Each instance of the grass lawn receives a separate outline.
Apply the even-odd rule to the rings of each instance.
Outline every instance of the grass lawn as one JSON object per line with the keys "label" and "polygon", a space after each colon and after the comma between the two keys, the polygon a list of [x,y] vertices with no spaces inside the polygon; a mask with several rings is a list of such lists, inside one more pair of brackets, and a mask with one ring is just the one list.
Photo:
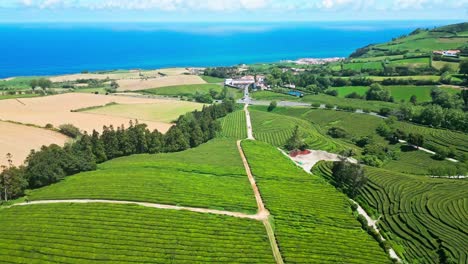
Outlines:
{"label": "grass lawn", "polygon": [[440,76],[436,75],[419,75],[415,76],[369,76],[367,77],[375,81],[379,82],[389,78],[394,79],[402,79],[407,80],[405,79],[420,80],[429,80],[438,81],[440,78]]}
{"label": "grass lawn", "polygon": [[155,121],[170,123],[177,119],[181,115],[196,110],[202,110],[203,104],[191,102],[174,100],[168,100],[155,104],[114,104],[88,110],[83,112],[105,115],[116,116],[136,119],[140,120]]}
{"label": "grass lawn", "polygon": [[224,79],[223,78],[219,78],[215,77],[202,75],[203,76],[200,76],[205,82],[210,83],[224,83]]}
{"label": "grass lawn", "polygon": [[0,215],[0,248],[0,258],[6,263],[182,263],[275,263],[265,229],[262,222],[231,217],[182,211],[164,210],[132,205],[102,204],[91,203],[89,204],[54,204],[21,206],[2,209]]}
{"label": "grass lawn", "polygon": [[[205,94],[210,92],[211,89],[219,93],[221,93],[223,89],[223,85],[216,84],[210,83],[212,84],[202,84],[186,85],[170,86],[157,88],[153,89],[145,90],[142,92],[157,95],[176,97],[183,97],[192,98],[196,93],[200,93]],[[229,92],[233,94],[235,98],[239,98],[243,96],[239,89],[227,88]]]}
{"label": "grass lawn", "polygon": [[99,165],[98,170],[79,174],[69,177],[58,183],[32,191],[28,194],[29,200],[67,199],[79,198],[125,200],[150,202],[244,212],[255,213],[257,208],[255,199],[243,166],[235,141],[231,139],[218,139],[186,151],[175,153],[133,155],[112,160]]}
{"label": "grass lawn", "polygon": [[12,79],[6,80],[0,80],[0,88],[6,88],[10,90],[14,90],[31,89],[30,84],[30,82],[34,79],[40,78],[44,78],[45,77],[31,76],[29,77],[16,77]]}
{"label": "grass lawn", "polygon": [[81,93],[94,93],[98,92],[100,94],[106,94],[106,91],[104,87],[99,87],[101,88],[78,88],[74,90],[74,92]]}
{"label": "grass lawn", "polygon": [[347,63],[343,65],[343,69],[348,70],[353,70],[358,71],[362,69],[382,69],[383,67],[381,62],[377,61],[378,62],[373,61],[371,62],[363,62]]}
{"label": "grass lawn", "polygon": [[390,62],[390,66],[398,66],[400,65],[412,67],[429,67],[429,62],[430,58],[428,57],[424,57],[426,58],[413,58],[407,59],[395,60]]}

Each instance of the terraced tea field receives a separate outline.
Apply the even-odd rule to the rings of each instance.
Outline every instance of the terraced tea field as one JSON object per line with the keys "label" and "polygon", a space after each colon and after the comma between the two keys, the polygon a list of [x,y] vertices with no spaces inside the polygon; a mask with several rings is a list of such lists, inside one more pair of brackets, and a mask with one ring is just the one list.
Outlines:
{"label": "terraced tea field", "polygon": [[[311,122],[320,126],[325,132],[329,127],[336,126],[341,127],[354,136],[358,137],[372,135],[376,136],[375,130],[383,120],[381,118],[369,115],[339,111],[324,110],[320,109],[290,108],[277,108],[274,113],[278,114],[300,118]],[[408,133],[418,133],[423,135],[425,140],[424,147],[431,148],[439,147],[454,148],[458,158],[465,154],[468,154],[468,134],[449,130],[432,128],[405,122],[396,122],[394,126]]]}
{"label": "terraced tea field", "polygon": [[231,138],[239,139],[243,139],[247,138],[247,132],[245,112],[240,110],[232,113],[228,115],[222,119],[221,120],[222,129],[221,136]]}
{"label": "terraced tea field", "polygon": [[264,227],[261,222],[231,217],[180,211],[162,210],[129,205],[99,204],[50,204],[40,205],[18,206],[0,209],[0,262],[17,263],[187,263],[275,263]]}
{"label": "terraced tea field", "polygon": [[77,174],[51,186],[31,191],[28,196],[30,200],[77,199],[99,199],[140,201],[174,205],[178,205],[244,212],[256,213],[256,203],[234,140],[220,139],[183,152],[151,155],[147,154],[118,158],[99,165],[99,170]]}
{"label": "terraced tea field", "polygon": [[[300,119],[257,110],[251,110],[252,126],[255,138],[279,147],[283,147],[286,142],[291,136],[296,125],[300,127],[301,132],[305,135],[311,148],[331,151],[335,151],[342,148],[342,146],[332,141],[332,140],[318,132],[318,131],[312,124]],[[265,109],[261,107],[252,108],[255,109]]]}
{"label": "terraced tea field", "polygon": [[421,151],[415,149],[410,147],[397,145],[395,148],[401,148],[398,160],[391,160],[384,164],[383,168],[389,170],[397,172],[413,174],[418,175],[433,175],[433,171],[436,169],[446,171],[453,171],[452,175],[456,175],[457,169],[462,165],[446,160],[439,160],[433,159],[431,154]]}
{"label": "terraced tea field", "polygon": [[350,204],[345,196],[337,191],[322,179],[316,176],[308,174],[294,164],[274,147],[265,143],[257,141],[243,141],[242,145],[254,175],[267,208],[274,217],[275,234],[285,263],[387,263],[391,262],[375,240],[362,230],[359,223],[352,214]]}
{"label": "terraced tea field", "polygon": [[[468,220],[467,212],[468,208],[466,193],[468,186],[468,181],[459,179],[441,179],[425,178],[368,167],[366,171],[369,181],[358,198],[359,202],[374,212],[381,215],[379,225],[385,237],[391,240],[394,249],[410,263],[440,263],[440,254],[445,254],[452,262],[445,263],[468,263],[468,230],[466,224]],[[331,174],[330,167],[325,163],[321,163],[317,169],[328,178]],[[440,253],[442,248],[445,253]]]}

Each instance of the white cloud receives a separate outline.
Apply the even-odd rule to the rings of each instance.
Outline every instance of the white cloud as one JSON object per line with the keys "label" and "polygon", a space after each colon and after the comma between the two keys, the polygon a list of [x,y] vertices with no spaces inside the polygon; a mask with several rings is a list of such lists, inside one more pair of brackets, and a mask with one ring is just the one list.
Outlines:
{"label": "white cloud", "polygon": [[45,9],[66,8],[72,8],[96,10],[110,10],[114,9],[133,10],[190,11],[231,12],[242,10],[271,12],[298,11],[322,11],[327,10],[331,11],[340,10],[360,11],[365,10],[391,10],[395,11],[402,10],[411,10],[434,9],[441,8],[458,10],[463,9],[468,10],[468,0],[10,0],[0,0],[0,8],[9,8],[16,7]]}

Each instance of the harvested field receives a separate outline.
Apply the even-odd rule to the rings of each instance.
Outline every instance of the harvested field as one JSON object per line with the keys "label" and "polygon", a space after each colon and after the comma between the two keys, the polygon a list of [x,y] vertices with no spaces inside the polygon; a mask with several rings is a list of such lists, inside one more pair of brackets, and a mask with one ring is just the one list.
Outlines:
{"label": "harvested field", "polygon": [[194,75],[178,75],[176,76],[169,76],[163,77],[144,80],[140,79],[123,79],[117,81],[119,85],[118,91],[133,91],[149,89],[162,87],[179,85],[198,84],[202,84],[207,83],[203,79],[198,76]]}
{"label": "harvested field", "polygon": [[76,74],[70,74],[66,75],[54,76],[49,78],[52,82],[56,82],[75,81],[79,79],[96,79],[103,80],[108,78],[111,79],[141,79],[140,72],[143,77],[154,78],[161,77],[161,74],[173,76],[174,75],[181,75],[189,72],[184,68],[166,68],[168,69],[146,70],[141,71],[137,70],[121,71],[117,71],[105,73],[98,73]]}
{"label": "harvested field", "polygon": [[[96,106],[102,106],[112,102],[120,104],[152,104],[167,103],[167,100],[129,97],[119,96],[112,96],[88,94],[69,93],[65,94],[43,97],[22,99],[18,100],[14,99],[4,100],[0,101],[0,120],[9,120],[27,124],[34,124],[42,127],[49,123],[57,127],[62,124],[67,123],[73,124],[81,129],[89,132],[95,129],[101,132],[103,125],[110,125],[119,126],[123,124],[127,125],[132,118],[124,117],[92,114],[81,112],[70,112],[73,110]],[[166,122],[144,121],[150,129],[157,129],[164,133],[172,126]],[[179,102],[171,101],[170,103],[174,104]]]}
{"label": "harvested field", "polygon": [[62,146],[68,139],[66,136],[56,132],[39,128],[6,122],[0,122],[0,144],[1,148],[0,153],[0,165],[7,165],[6,154],[11,153],[13,157],[13,161],[14,165],[21,165],[30,152],[31,149],[38,149],[43,145],[49,145],[54,143]]}
{"label": "harvested field", "polygon": [[201,110],[204,104],[183,101],[169,100],[160,100],[160,102],[152,104],[116,104],[93,109],[85,111],[85,113],[90,113],[109,116],[117,116],[127,118],[135,118],[143,122],[150,121],[165,122],[170,123],[177,119],[181,115],[196,110]]}

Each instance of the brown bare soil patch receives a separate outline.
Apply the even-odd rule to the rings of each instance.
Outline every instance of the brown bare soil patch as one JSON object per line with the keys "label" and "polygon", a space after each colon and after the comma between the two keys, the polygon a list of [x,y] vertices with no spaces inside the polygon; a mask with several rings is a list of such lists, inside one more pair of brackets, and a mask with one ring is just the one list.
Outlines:
{"label": "brown bare soil patch", "polygon": [[[43,127],[49,123],[56,127],[66,123],[70,123],[85,131],[91,132],[94,129],[101,132],[104,125],[112,125],[115,127],[122,125],[128,125],[131,118],[119,116],[100,115],[81,112],[70,112],[74,110],[88,107],[104,105],[113,102],[121,104],[157,104],[166,100],[158,99],[140,98],[120,96],[112,96],[88,94],[69,93],[65,94],[36,98],[0,100],[0,120],[9,120],[26,124],[33,124]],[[173,125],[164,122],[144,121],[150,129],[157,129],[164,133]]]}
{"label": "brown bare soil patch", "polygon": [[11,153],[13,157],[13,163],[16,165],[21,165],[32,149],[38,150],[41,146],[53,144],[62,145],[69,139],[67,137],[59,133],[49,130],[6,122],[0,122],[0,165],[7,165],[6,154]]}

